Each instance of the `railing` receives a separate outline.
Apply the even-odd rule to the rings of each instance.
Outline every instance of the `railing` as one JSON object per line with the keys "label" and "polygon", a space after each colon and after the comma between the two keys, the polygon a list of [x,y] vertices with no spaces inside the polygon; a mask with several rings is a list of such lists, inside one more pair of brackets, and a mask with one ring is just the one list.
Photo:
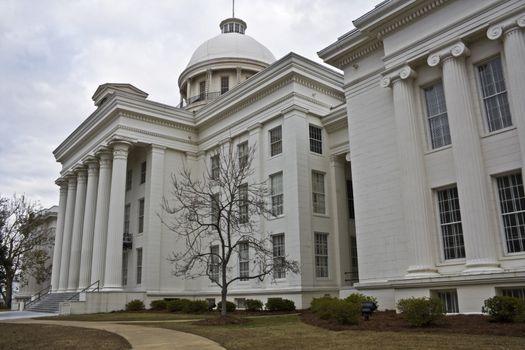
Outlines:
{"label": "railing", "polygon": [[216,99],[223,94],[219,91],[216,92],[201,93],[199,94],[186,99],[186,103],[185,105],[183,100],[179,105],[179,109],[197,102],[206,101],[211,101]]}
{"label": "railing", "polygon": [[124,233],[123,236],[123,248],[126,249],[131,249],[132,247],[133,235],[130,233]]}
{"label": "railing", "polygon": [[100,289],[100,282],[98,279],[97,281],[93,283],[89,286],[85,288],[79,292],[75,293],[74,295],[67,299],[67,301],[70,301],[74,299],[82,293],[89,292],[98,292]]}
{"label": "railing", "polygon": [[31,296],[29,301],[28,302],[24,304],[24,308],[26,308],[30,305],[40,300],[41,298],[49,293],[51,289],[51,285],[42,289],[32,296]]}

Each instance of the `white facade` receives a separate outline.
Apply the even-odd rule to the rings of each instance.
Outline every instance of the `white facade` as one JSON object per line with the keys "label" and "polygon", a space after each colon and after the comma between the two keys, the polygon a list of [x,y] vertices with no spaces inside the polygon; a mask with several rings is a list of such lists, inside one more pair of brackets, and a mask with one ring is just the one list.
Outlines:
{"label": "white facade", "polygon": [[445,295],[453,301],[449,312],[480,312],[484,298],[525,288],[525,202],[522,177],[525,161],[525,106],[523,96],[525,77],[525,3],[521,1],[464,0],[460,1],[392,1],[384,2],[354,22],[356,28],[319,53],[327,63],[344,70],[344,86],[349,124],[350,157],[354,187],[360,282],[354,287],[368,294],[377,295],[383,308],[393,308],[399,299],[411,296]]}
{"label": "white facade", "polygon": [[[128,84],[102,84],[93,96],[97,109],[53,152],[63,168],[58,181],[61,189],[52,282],[54,292],[78,291],[98,281],[103,293],[86,293],[85,301],[67,304],[67,313],[93,312],[121,309],[127,300],[138,298],[149,300],[166,297],[219,298],[219,289],[207,279],[186,280],[174,277],[167,258],[181,247],[175,234],[162,225],[158,217],[162,196],[169,192],[170,177],[185,165],[200,174],[210,163],[210,154],[218,144],[245,142],[256,147],[255,165],[257,180],[282,179],[283,215],[260,223],[260,233],[284,234],[284,247],[287,257],[300,263],[301,274],[290,274],[274,280],[238,282],[230,288],[230,299],[280,296],[293,299],[299,308],[308,307],[311,298],[327,294],[344,296],[355,290],[378,296],[380,307],[392,309],[401,297],[436,295],[449,300],[449,312],[479,312],[484,298],[525,286],[525,219],[522,177],[525,155],[525,64],[524,22],[525,4],[517,0],[389,0],[354,22],[356,28],[319,53],[322,60],[344,71],[344,76],[292,53],[276,61],[263,45],[245,36],[246,23],[234,17],[221,22],[221,34],[200,46],[179,78],[181,104],[177,108],[148,100],[146,93]],[[278,135],[280,127],[282,152],[271,155],[271,135]],[[501,195],[507,196],[508,205],[501,213]],[[323,247],[316,252],[316,236]],[[498,189],[511,186],[514,193]]]}

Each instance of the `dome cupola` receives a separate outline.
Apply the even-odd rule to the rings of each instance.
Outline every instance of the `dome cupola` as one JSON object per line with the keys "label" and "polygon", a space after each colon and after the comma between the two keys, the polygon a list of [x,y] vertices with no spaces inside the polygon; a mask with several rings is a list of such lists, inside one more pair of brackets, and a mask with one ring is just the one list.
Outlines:
{"label": "dome cupola", "polygon": [[212,101],[258,72],[275,62],[275,57],[266,47],[251,37],[245,34],[247,26],[245,22],[239,18],[231,17],[222,21],[219,26],[221,30],[220,34],[206,41],[195,50],[187,66],[179,77],[178,83],[181,96],[181,107],[195,111]]}

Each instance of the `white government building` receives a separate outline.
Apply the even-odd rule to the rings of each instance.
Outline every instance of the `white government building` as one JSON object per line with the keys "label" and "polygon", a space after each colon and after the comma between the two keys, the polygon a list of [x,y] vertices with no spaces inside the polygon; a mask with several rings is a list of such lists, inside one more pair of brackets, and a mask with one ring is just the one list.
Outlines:
{"label": "white government building", "polygon": [[158,216],[163,195],[170,191],[170,177],[185,165],[198,173],[211,165],[210,153],[221,143],[256,146],[255,167],[259,180],[269,180],[274,195],[282,202],[276,218],[261,222],[260,232],[271,232],[276,254],[283,254],[300,263],[301,272],[258,281],[237,281],[230,289],[230,299],[242,306],[244,298],[262,299],[279,296],[294,300],[298,308],[307,308],[312,298],[328,294],[343,297],[354,291],[377,296],[381,309],[393,309],[399,299],[411,296],[438,296],[444,301],[448,312],[479,313],[484,299],[497,294],[525,296],[525,198],[522,175],[525,171],[525,2],[521,0],[386,0],[353,22],[356,27],[319,52],[320,57],[343,74],[293,53],[277,60],[267,48],[246,34],[246,23],[235,17],[220,22],[221,33],[198,47],[178,79],[182,104],[173,107],[146,99],[148,94],[129,84],[102,84],[93,95],[96,109],[53,153],[62,166],[59,204],[51,286],[53,295],[75,293],[99,281],[100,292],[82,293],[79,301],[61,303],[61,313],[82,313],[122,309],[127,301],[138,298],[147,302],[164,297],[219,298],[219,289],[207,278],[188,280],[174,277],[168,257],[177,248],[175,234],[162,225]]}

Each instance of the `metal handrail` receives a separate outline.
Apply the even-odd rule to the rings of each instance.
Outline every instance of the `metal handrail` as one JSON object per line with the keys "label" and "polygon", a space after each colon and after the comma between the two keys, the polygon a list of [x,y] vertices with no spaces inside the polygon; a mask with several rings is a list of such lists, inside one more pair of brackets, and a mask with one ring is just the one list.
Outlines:
{"label": "metal handrail", "polygon": [[[67,301],[70,301],[78,296],[82,293],[90,291],[91,292],[98,292],[100,289],[100,282],[98,279],[97,281],[93,283],[79,292],[75,293],[74,295],[67,299]],[[94,286],[95,285],[97,286],[91,290],[88,290]]]}
{"label": "metal handrail", "polygon": [[[49,294],[49,293],[51,289],[51,285],[48,286],[42,289],[30,297],[30,301],[24,304],[24,308],[38,301],[45,295]],[[32,298],[35,297],[34,299]],[[44,292],[45,290],[45,294]]]}

